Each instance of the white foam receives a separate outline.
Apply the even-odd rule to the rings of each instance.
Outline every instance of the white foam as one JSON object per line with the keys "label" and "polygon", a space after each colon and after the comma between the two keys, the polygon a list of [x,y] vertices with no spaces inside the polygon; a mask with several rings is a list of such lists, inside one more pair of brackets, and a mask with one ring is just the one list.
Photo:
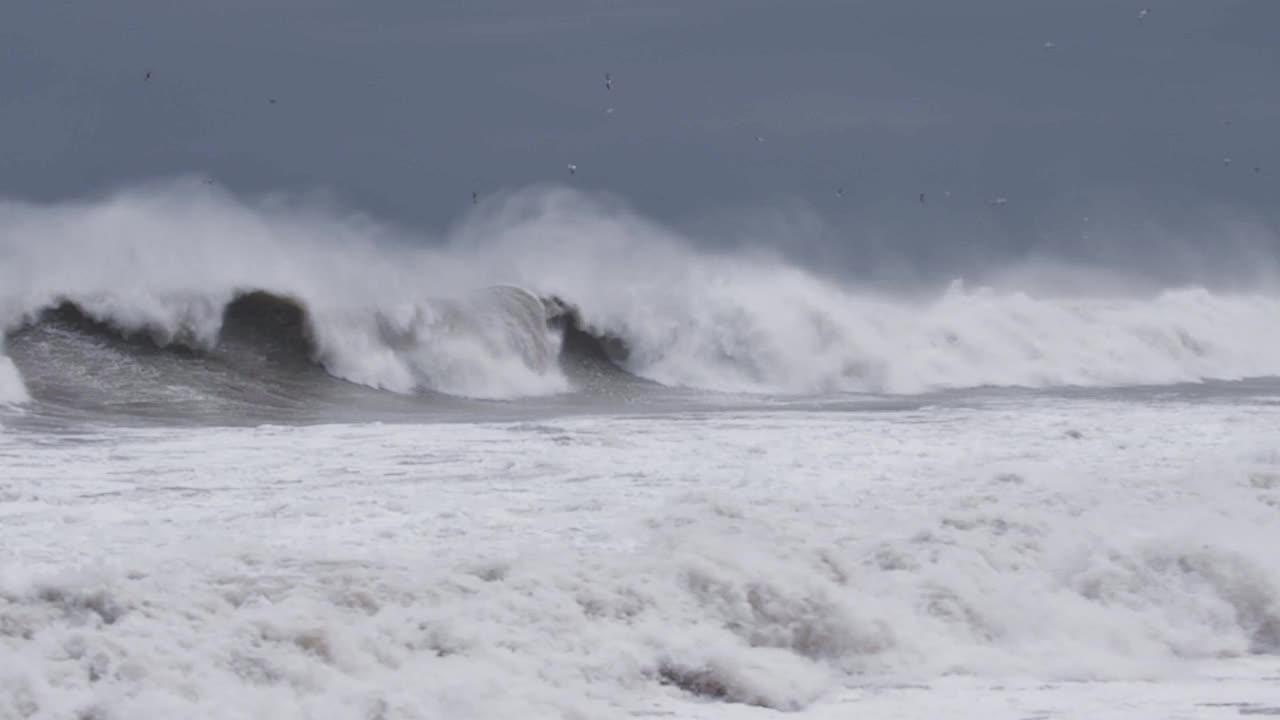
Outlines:
{"label": "white foam", "polygon": [[0,450],[25,458],[5,472],[0,533],[0,647],[16,660],[0,664],[0,714],[219,717],[616,717],[689,699],[679,687],[724,701],[791,710],[820,709],[847,686],[921,684],[934,699],[957,674],[987,688],[998,679],[1033,687],[1061,681],[1151,681],[1155,696],[1178,684],[1191,668],[1280,650],[1280,537],[1276,407],[1236,398],[1231,404],[1044,403],[865,415],[785,413],[641,418],[585,418],[538,424],[330,427],[116,432],[103,443],[32,443],[0,434]]}
{"label": "white foam", "polygon": [[906,393],[981,386],[1118,386],[1280,375],[1280,344],[1264,340],[1280,306],[1280,298],[1257,295],[1221,295],[1197,288],[1165,291],[1151,297],[1123,299],[1066,298],[1040,299],[1023,293],[954,289],[931,301],[899,302],[844,291],[794,271],[730,266],[719,271],[728,276],[713,282],[698,280],[679,290],[669,288],[654,308],[627,298],[593,298],[583,303],[588,321],[597,329],[625,338],[634,352],[628,366],[635,372],[667,384],[736,391],[815,393],[838,391]]}
{"label": "white foam", "polygon": [[467,395],[507,397],[561,392],[569,386],[553,360],[558,340],[536,322],[536,299],[516,294],[476,301],[474,290],[506,283],[561,297],[578,306],[591,329],[618,336],[630,346],[629,370],[662,383],[728,391],[802,393],[838,391],[912,393],[936,389],[996,385],[1032,386],[1157,384],[1280,375],[1280,343],[1271,329],[1280,313],[1280,294],[1177,288],[1124,296],[1035,294],[1036,287],[999,290],[955,284],[929,297],[892,297],[818,277],[774,257],[747,253],[711,254],[691,249],[697,242],[627,212],[566,191],[529,190],[479,210],[442,238],[409,237],[364,220],[310,209],[246,204],[204,187],[177,185],[130,190],[93,203],[48,206],[0,205],[0,320],[11,327],[38,308],[70,295],[96,316],[128,328],[145,327],[165,338],[210,344],[217,336],[222,306],[238,291],[260,289],[300,299],[308,308],[323,364],[341,378],[403,393],[425,388]]}
{"label": "white foam", "polygon": [[[615,209],[597,207],[573,195],[551,195],[512,199],[513,210],[466,225],[459,233],[470,247],[501,248],[502,261],[524,286],[557,295],[578,306],[591,329],[623,338],[632,349],[629,370],[663,383],[729,391],[811,393],[838,391],[912,393],[936,389],[984,386],[1110,386],[1280,375],[1280,343],[1268,340],[1280,307],[1280,294],[1260,291],[1215,292],[1199,287],[1153,289],[1138,279],[1128,295],[1115,294],[1121,283],[1112,272],[1075,271],[1073,293],[1062,295],[1063,278],[1047,273],[1006,273],[1002,289],[953,283],[930,296],[896,297],[822,278],[765,253],[708,254],[689,250],[690,242],[674,232]],[[1091,273],[1106,292],[1087,291]],[[1037,295],[1037,282],[1056,292]],[[767,238],[773,245],[785,245],[785,238]]]}
{"label": "white foam", "polygon": [[373,387],[405,393],[424,388],[477,398],[529,397],[566,391],[570,387],[558,366],[559,338],[548,330],[545,311],[539,299],[521,290],[497,289],[461,301],[427,301],[355,312],[350,308],[313,308],[310,325],[321,363],[336,376]]}
{"label": "white foam", "polygon": [[29,397],[21,376],[11,359],[4,354],[3,342],[0,338],[0,404],[17,404],[27,402]]}

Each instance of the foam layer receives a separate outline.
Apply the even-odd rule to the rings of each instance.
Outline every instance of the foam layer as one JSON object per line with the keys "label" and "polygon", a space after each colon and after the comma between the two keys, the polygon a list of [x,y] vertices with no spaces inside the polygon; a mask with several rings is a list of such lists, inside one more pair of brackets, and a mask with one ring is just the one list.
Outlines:
{"label": "foam layer", "polygon": [[4,546],[20,554],[0,562],[0,647],[17,661],[0,664],[0,713],[56,718],[88,712],[133,717],[624,717],[656,700],[681,698],[803,711],[850,683],[933,684],[945,675],[1078,681],[1132,679],[1176,682],[1189,664],[1280,653],[1280,567],[1272,550],[1280,540],[1276,408],[1235,399],[1230,405],[1067,403],[866,415],[793,413],[557,421],[553,424],[328,427],[114,433],[107,442],[20,445],[21,439],[0,435],[0,453],[22,453],[1,485]]}

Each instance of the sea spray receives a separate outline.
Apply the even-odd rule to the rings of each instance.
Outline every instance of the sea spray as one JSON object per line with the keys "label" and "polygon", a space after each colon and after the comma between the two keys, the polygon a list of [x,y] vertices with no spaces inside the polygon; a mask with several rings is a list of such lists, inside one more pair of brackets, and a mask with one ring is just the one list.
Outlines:
{"label": "sea spray", "polygon": [[995,289],[954,284],[932,294],[892,295],[812,272],[774,256],[740,251],[695,250],[696,239],[571,191],[528,190],[464,220],[443,238],[419,238],[363,220],[313,209],[259,206],[181,183],[124,191],[95,202],[60,205],[7,204],[0,211],[0,308],[36,323],[44,310],[71,301],[94,321],[119,332],[206,349],[217,344],[226,304],[245,293],[262,292],[297,303],[305,313],[313,360],[341,379],[399,393],[430,391],[483,398],[514,398],[566,391],[571,385],[553,361],[560,345],[540,299],[554,296],[574,306],[583,329],[626,347],[625,370],[662,384],[720,391],[801,394],[840,392],[903,393],[981,386],[1035,387],[1148,385],[1280,375],[1280,343],[1266,340],[1280,311],[1280,295],[1193,287],[1147,290],[1141,294],[1041,293],[1034,287]]}

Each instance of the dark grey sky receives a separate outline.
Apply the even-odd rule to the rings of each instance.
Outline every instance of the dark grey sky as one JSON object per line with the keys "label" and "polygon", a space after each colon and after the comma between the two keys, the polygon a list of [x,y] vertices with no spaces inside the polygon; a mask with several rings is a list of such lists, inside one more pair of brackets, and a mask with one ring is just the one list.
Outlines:
{"label": "dark grey sky", "polygon": [[[188,172],[207,173],[236,192],[324,190],[377,217],[414,226],[442,227],[468,208],[472,189],[484,195],[546,181],[617,193],[647,214],[678,223],[716,214],[743,219],[743,208],[811,208],[858,241],[825,240],[824,254],[850,262],[871,247],[890,245],[944,262],[969,252],[1051,246],[1065,255],[1100,258],[1151,253],[1161,227],[1207,227],[1226,218],[1276,224],[1280,182],[1280,3],[1275,0],[650,0],[469,0],[465,2],[242,0],[202,3],[165,0],[13,0],[0,4],[0,194],[38,200],[69,198],[143,179]],[[1113,240],[1116,226],[1133,231],[1120,251]],[[1001,209],[985,204],[996,196],[1009,198]],[[1110,219],[1112,232],[1087,230]]]}

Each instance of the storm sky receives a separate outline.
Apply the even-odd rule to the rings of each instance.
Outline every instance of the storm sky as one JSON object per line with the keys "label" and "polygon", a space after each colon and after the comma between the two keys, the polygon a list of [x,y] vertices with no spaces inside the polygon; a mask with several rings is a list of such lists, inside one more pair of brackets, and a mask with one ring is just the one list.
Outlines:
{"label": "storm sky", "polygon": [[[237,193],[322,191],[375,217],[411,227],[441,228],[469,209],[473,190],[482,198],[544,182],[619,195],[644,214],[669,222],[756,223],[760,212],[815,214],[832,227],[859,228],[858,249],[888,242],[940,257],[961,252],[941,239],[981,237],[984,248],[1050,246],[1083,256],[1141,255],[1156,247],[1137,236],[1229,219],[1274,228],[1280,213],[1280,3],[1273,0],[852,0],[458,1],[225,0],[214,3],[129,0],[114,2],[17,0],[0,4],[0,195],[43,202],[75,198],[144,180],[199,172]],[[1137,237],[1117,251],[1109,232],[1089,230],[1110,218]]]}

